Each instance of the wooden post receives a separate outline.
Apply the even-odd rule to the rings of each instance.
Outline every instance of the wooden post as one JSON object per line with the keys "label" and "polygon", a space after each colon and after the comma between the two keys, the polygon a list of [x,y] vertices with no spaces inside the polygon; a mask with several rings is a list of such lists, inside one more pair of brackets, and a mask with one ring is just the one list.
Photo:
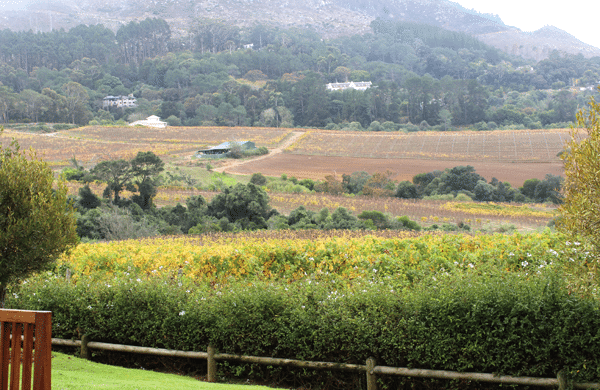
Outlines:
{"label": "wooden post", "polygon": [[81,344],[80,357],[84,359],[91,360],[91,353],[88,347],[88,343],[90,342],[90,338],[88,334],[84,334],[81,340]]}
{"label": "wooden post", "polygon": [[216,361],[214,357],[215,353],[215,349],[213,346],[209,345],[207,351],[208,355],[207,362],[207,381],[210,382],[216,382],[216,376],[217,370],[216,365]]}
{"label": "wooden post", "polygon": [[564,369],[559,371],[557,376],[558,382],[559,387],[557,388],[560,390],[565,390],[568,388],[566,374]]}
{"label": "wooden post", "polygon": [[371,357],[369,357],[366,362],[366,366],[367,386],[367,390],[377,390],[377,387],[376,376],[373,371],[373,370],[376,364],[375,359]]}
{"label": "wooden post", "polygon": [[33,388],[49,390],[51,389],[51,350],[52,320],[52,313],[44,311],[42,312],[35,312],[35,347]]}

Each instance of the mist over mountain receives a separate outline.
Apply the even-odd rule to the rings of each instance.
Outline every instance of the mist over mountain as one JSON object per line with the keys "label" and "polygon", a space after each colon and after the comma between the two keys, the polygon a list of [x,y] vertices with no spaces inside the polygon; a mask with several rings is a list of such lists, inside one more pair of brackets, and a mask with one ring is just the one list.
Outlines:
{"label": "mist over mountain", "polygon": [[149,17],[163,18],[168,22],[175,36],[187,36],[195,21],[200,18],[217,19],[243,27],[249,27],[259,23],[286,28],[295,27],[312,29],[326,38],[371,32],[370,24],[374,19],[406,21],[429,24],[450,30],[471,34],[486,43],[511,54],[538,61],[547,58],[553,50],[574,54],[580,53],[587,57],[600,56],[600,49],[584,43],[568,33],[555,27],[547,26],[530,34],[504,24],[497,15],[485,14],[464,8],[460,4],[447,0],[269,0],[84,0],[41,1],[34,2],[14,0],[4,9],[0,21],[0,29],[28,30],[44,32],[61,28],[68,29],[81,24],[101,24],[114,30],[131,21],[139,21]]}

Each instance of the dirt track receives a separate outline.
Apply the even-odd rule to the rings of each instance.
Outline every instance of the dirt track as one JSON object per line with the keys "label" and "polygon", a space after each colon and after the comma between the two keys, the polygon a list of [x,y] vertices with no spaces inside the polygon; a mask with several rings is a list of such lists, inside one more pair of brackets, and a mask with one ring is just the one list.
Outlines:
{"label": "dirt track", "polygon": [[283,152],[283,150],[295,142],[305,132],[299,131],[295,131],[291,133],[291,136],[286,139],[276,148],[269,150],[269,154],[263,155],[250,160],[234,160],[230,161],[224,165],[214,169],[214,171],[219,172],[235,173],[235,169],[248,163],[253,163],[272,158],[274,156]]}

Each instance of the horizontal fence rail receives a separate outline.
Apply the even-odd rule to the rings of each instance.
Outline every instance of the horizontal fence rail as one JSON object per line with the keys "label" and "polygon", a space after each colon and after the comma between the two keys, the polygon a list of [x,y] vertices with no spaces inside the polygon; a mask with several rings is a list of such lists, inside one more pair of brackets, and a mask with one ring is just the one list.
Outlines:
{"label": "horizontal fence rail", "polygon": [[[381,366],[376,366],[374,358],[367,359],[366,365],[325,362],[304,361],[291,359],[261,357],[216,353],[213,347],[209,346],[206,352],[181,351],[165,349],[123,345],[90,341],[88,336],[84,335],[81,340],[68,340],[52,338],[52,345],[74,347],[81,347],[81,358],[91,359],[90,349],[146,354],[160,356],[206,359],[208,368],[207,378],[209,382],[216,382],[216,360],[230,360],[256,364],[286,366],[301,368],[366,372],[367,378],[367,390],[376,390],[376,374],[454,380],[458,379],[492,383],[541,386],[542,387],[556,387],[560,390],[566,390],[569,386],[562,371],[557,378],[518,377],[481,373],[475,373],[422,369],[417,369]],[[572,388],[585,389],[600,389],[600,383],[572,383]]]}

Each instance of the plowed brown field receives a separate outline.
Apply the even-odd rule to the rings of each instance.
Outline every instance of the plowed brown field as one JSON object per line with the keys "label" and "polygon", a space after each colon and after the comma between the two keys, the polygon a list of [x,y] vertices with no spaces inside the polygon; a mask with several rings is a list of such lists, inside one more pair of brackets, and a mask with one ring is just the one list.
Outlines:
{"label": "plowed brown field", "polygon": [[538,163],[530,163],[522,162],[516,163],[485,161],[408,159],[386,159],[314,156],[288,154],[284,153],[265,159],[257,161],[251,161],[228,170],[229,173],[240,174],[251,174],[257,172],[270,176],[279,176],[285,174],[299,178],[323,179],[326,175],[336,175],[340,178],[343,173],[349,174],[356,171],[365,171],[370,173],[392,171],[392,179],[397,181],[410,180],[417,174],[450,168],[460,165],[470,165],[474,167],[477,173],[489,181],[494,177],[503,182],[508,182],[514,187],[522,186],[524,181],[531,178],[543,179],[546,174],[563,175],[563,166],[561,161]]}
{"label": "plowed brown field", "polygon": [[549,129],[545,130],[505,130],[486,132],[463,131],[455,132],[377,133],[309,130],[295,142],[286,148],[287,152],[257,161],[249,161],[226,170],[230,173],[247,174],[258,172],[271,176],[285,174],[299,178],[323,179],[327,175],[339,176],[357,171],[365,171],[370,173],[390,171],[395,181],[410,180],[417,174],[463,165],[472,165],[479,174],[488,180],[496,178],[513,186],[521,186],[525,180],[532,178],[543,179],[546,174],[563,175],[563,164],[558,156],[571,136],[568,129]]}
{"label": "plowed brown field", "polygon": [[32,147],[38,151],[38,155],[58,169],[69,164],[69,160],[74,157],[87,167],[105,159],[130,158],[140,151],[150,151],[175,163],[184,159],[189,162],[195,151],[200,148],[234,140],[249,140],[271,149],[271,154],[254,159],[214,162],[216,168],[232,174],[250,174],[258,172],[271,176],[287,175],[302,178],[322,179],[326,176],[363,171],[371,173],[391,171],[394,181],[409,180],[416,174],[463,165],[472,165],[480,175],[490,181],[493,177],[520,187],[526,179],[535,178],[543,179],[546,174],[563,175],[563,164],[558,156],[571,136],[568,129],[521,130],[394,133],[347,132],[312,129],[286,129],[247,127],[169,127],[162,129],[131,127],[107,127],[90,126],[51,134],[22,133],[6,130],[0,140],[0,145],[7,145],[12,137],[17,138],[24,149]]}

